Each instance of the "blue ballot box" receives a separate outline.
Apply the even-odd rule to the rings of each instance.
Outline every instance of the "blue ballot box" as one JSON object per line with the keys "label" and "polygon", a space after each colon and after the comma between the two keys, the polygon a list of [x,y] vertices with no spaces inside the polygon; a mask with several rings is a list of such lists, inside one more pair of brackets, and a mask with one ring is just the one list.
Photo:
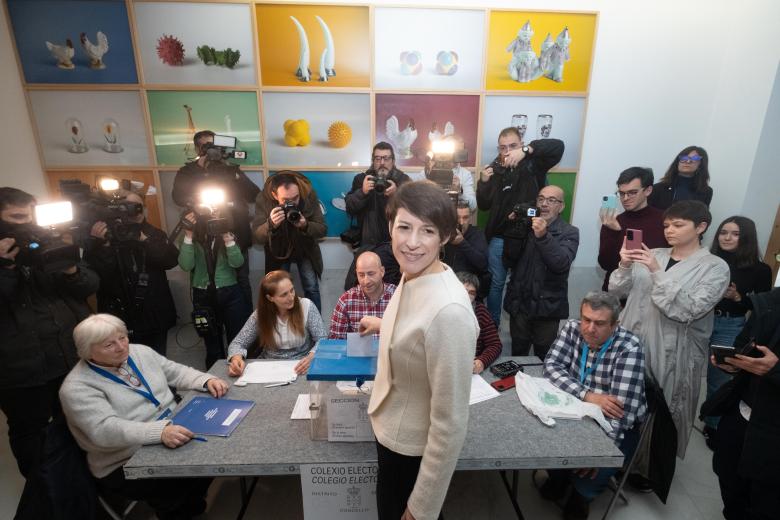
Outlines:
{"label": "blue ballot box", "polygon": [[352,442],[373,441],[374,438],[367,412],[371,385],[376,373],[377,357],[353,357],[347,355],[347,341],[324,339],[317,344],[315,354],[306,376],[310,384],[311,439],[316,440],[326,440],[336,442]]}

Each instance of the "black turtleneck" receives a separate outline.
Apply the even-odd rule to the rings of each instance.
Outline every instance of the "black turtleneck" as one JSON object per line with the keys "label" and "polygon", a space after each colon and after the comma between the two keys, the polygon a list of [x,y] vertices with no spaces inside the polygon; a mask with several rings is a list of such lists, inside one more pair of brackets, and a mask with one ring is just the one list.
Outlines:
{"label": "black turtleneck", "polygon": [[736,302],[732,300],[724,298],[716,305],[715,309],[730,315],[744,315],[748,310],[752,309],[752,304],[748,295],[754,293],[766,292],[772,289],[771,272],[771,268],[763,262],[759,262],[747,267],[736,267],[734,260],[734,253],[723,251],[717,254],[728,263],[731,274],[731,282],[736,284],[737,290],[742,298],[741,302]]}

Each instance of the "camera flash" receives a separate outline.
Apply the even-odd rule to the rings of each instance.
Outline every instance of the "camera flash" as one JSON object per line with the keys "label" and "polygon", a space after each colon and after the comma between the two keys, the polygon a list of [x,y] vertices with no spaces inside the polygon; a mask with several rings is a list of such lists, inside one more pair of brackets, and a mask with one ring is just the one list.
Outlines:
{"label": "camera flash", "polygon": [[54,203],[35,205],[36,224],[42,227],[48,227],[73,220],[73,215],[72,206],[70,201],[63,201]]}
{"label": "camera flash", "polygon": [[201,191],[200,196],[201,203],[207,206],[212,207],[224,203],[225,199],[225,195],[224,190],[216,188],[209,188]]}
{"label": "camera flash", "polygon": [[100,189],[105,192],[114,191],[119,189],[119,181],[115,179],[111,178],[102,178],[99,182]]}
{"label": "camera flash", "polygon": [[451,140],[437,140],[432,142],[431,150],[435,155],[444,154],[450,154],[454,153],[455,143]]}

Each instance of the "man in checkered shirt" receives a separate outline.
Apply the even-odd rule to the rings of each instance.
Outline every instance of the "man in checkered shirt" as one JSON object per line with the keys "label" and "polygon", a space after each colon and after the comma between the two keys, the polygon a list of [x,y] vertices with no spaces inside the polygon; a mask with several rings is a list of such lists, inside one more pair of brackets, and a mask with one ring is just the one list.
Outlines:
{"label": "man in checkered shirt", "polygon": [[[644,387],[644,359],[642,346],[637,336],[617,324],[621,306],[615,295],[600,291],[587,293],[581,304],[581,319],[567,321],[544,360],[544,375],[553,385],[583,401],[598,405],[614,429],[609,435],[627,458],[632,456],[638,442],[639,427],[647,412]],[[554,500],[562,499],[571,483],[574,489],[564,508],[564,517],[568,519],[586,519],[589,511],[589,503],[604,490],[610,478],[618,470],[613,468],[551,471],[550,477],[541,488],[543,498]]]}
{"label": "man in checkered shirt", "polygon": [[329,339],[346,339],[347,332],[358,332],[361,321],[365,316],[367,320],[376,319],[381,319],[396,287],[395,285],[383,283],[383,278],[385,271],[378,254],[368,251],[361,254],[356,260],[356,270],[358,285],[346,291],[339,299],[333,311],[329,335]]}

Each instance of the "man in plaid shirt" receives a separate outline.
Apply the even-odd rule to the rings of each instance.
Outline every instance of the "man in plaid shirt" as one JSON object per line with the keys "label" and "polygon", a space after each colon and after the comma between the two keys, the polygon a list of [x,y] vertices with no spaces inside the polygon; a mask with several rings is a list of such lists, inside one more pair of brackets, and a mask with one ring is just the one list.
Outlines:
{"label": "man in plaid shirt", "polygon": [[356,270],[358,285],[346,291],[339,299],[333,311],[329,335],[329,339],[346,339],[347,332],[358,332],[361,320],[367,316],[381,319],[396,287],[395,285],[383,283],[383,278],[385,271],[378,254],[368,251],[361,254],[356,260]]}
{"label": "man in plaid shirt", "polygon": [[[618,298],[614,295],[600,291],[587,293],[581,304],[581,320],[569,320],[561,330],[544,361],[544,375],[553,385],[583,401],[599,405],[614,430],[609,435],[627,458],[632,456],[639,438],[638,426],[643,420],[647,411],[644,387],[644,357],[641,343],[636,335],[618,325],[618,318],[621,308]],[[605,489],[610,477],[616,473],[617,469],[548,470],[550,477],[541,488],[543,498],[555,500],[563,498],[570,483],[574,489],[564,508],[564,517],[568,519],[587,519],[589,503]]]}

